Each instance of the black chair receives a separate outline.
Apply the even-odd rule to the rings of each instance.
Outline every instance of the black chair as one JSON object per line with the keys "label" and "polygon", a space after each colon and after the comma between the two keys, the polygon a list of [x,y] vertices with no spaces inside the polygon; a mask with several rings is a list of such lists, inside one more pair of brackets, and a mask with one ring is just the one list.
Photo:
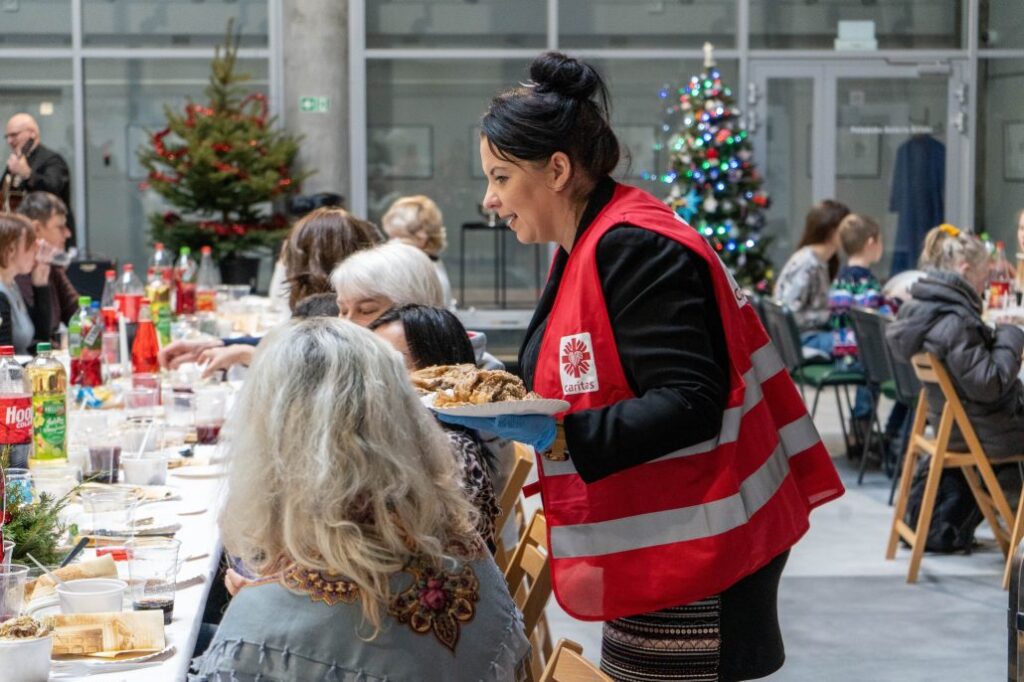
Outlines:
{"label": "black chair", "polygon": [[748,289],[744,289],[743,292],[751,303],[763,326],[767,327],[764,309],[764,300],[760,294]]}
{"label": "black chair", "polygon": [[101,258],[76,260],[69,264],[66,271],[69,280],[81,296],[90,296],[95,301],[100,301],[105,283],[105,271],[115,268],[115,262],[109,259]]}
{"label": "black chair", "polygon": [[805,361],[799,331],[792,311],[788,307],[766,298],[762,301],[767,331],[795,382],[799,385],[805,401],[804,386],[813,387],[815,391],[811,414],[812,420],[815,416],[820,396],[823,389],[830,387],[834,389],[844,443],[849,443],[846,427],[846,417],[841,396],[845,396],[848,410],[852,414],[852,404],[848,392],[848,387],[864,385],[866,377],[862,371],[839,369],[833,363],[823,364],[809,364]]}
{"label": "black chair", "polygon": [[[885,341],[883,347],[893,382],[894,399],[908,407],[908,417],[913,414],[920,394],[921,384],[910,361],[901,357],[894,351],[888,338],[883,335]],[[903,447],[898,450],[894,469],[896,473],[893,477],[888,504],[893,505],[894,496],[906,449],[911,419],[906,419],[901,432],[901,440]]]}
{"label": "black chair", "polygon": [[848,313],[857,344],[859,360],[864,369],[865,379],[871,395],[871,407],[870,420],[862,454],[858,477],[858,484],[862,483],[866,467],[867,457],[873,436],[877,435],[881,445],[883,469],[887,464],[885,460],[885,436],[878,419],[878,396],[883,395],[892,400],[896,399],[891,369],[886,357],[885,329],[892,320],[891,316],[885,315],[875,310],[861,307],[853,307]]}

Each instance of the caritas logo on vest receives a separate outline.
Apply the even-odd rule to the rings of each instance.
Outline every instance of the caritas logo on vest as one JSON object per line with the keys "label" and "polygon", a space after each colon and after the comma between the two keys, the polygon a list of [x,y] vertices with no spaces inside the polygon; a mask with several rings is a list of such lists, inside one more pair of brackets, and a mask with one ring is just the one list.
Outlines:
{"label": "caritas logo on vest", "polygon": [[590,333],[585,332],[562,337],[559,346],[559,363],[562,386],[565,395],[595,392],[599,390],[599,384]]}

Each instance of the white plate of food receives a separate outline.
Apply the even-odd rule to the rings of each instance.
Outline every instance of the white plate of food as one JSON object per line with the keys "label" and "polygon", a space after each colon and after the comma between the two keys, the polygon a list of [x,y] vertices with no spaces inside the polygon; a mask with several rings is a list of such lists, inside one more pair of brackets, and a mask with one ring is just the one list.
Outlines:
{"label": "white plate of food", "polygon": [[507,415],[545,415],[552,416],[565,411],[571,406],[567,401],[556,399],[531,399],[503,401],[479,404],[468,404],[438,407],[433,404],[437,394],[429,394],[422,397],[424,404],[436,413],[454,416],[477,417],[493,417]]}
{"label": "white plate of food", "polygon": [[509,373],[498,370],[480,370],[471,364],[429,367],[413,373],[412,378],[414,385],[422,394],[423,403],[435,412],[455,416],[480,417],[492,417],[506,415],[554,415],[569,409],[569,402],[558,399],[547,399],[526,390],[521,379]]}

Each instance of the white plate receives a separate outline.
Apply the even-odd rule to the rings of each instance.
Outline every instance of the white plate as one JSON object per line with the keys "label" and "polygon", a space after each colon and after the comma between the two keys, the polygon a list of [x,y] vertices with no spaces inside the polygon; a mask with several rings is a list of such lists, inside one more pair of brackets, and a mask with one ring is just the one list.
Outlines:
{"label": "white plate", "polygon": [[206,466],[185,466],[170,470],[168,475],[184,478],[216,478],[223,477],[226,473],[225,467],[217,465],[210,465]]}
{"label": "white plate", "polygon": [[127,671],[152,665],[170,659],[177,650],[173,645],[168,645],[161,651],[126,659],[115,660],[87,657],[80,657],[52,659],[51,666],[51,679],[78,679],[82,676],[97,674]]}
{"label": "white plate", "polygon": [[498,402],[475,405],[469,405],[453,407],[433,407],[435,394],[429,394],[422,397],[424,404],[437,413],[455,416],[476,417],[493,417],[505,415],[547,415],[551,416],[567,410],[570,406],[568,402],[560,399],[536,399]]}

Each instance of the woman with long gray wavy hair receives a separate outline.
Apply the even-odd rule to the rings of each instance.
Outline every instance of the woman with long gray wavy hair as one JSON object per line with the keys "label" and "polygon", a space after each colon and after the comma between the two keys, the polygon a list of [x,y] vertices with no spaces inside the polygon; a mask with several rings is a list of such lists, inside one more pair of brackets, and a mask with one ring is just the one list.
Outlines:
{"label": "woman with long gray wavy hair", "polygon": [[367,330],[338,319],[314,318],[292,322],[272,333],[261,346],[235,409],[227,497],[219,519],[224,546],[261,579],[240,590],[228,609],[208,652],[195,662],[196,680],[273,678],[280,680],[350,679],[387,679],[504,680],[517,678],[528,649],[521,621],[502,577],[474,528],[475,512],[460,488],[460,476],[446,438],[413,392],[398,353]]}

